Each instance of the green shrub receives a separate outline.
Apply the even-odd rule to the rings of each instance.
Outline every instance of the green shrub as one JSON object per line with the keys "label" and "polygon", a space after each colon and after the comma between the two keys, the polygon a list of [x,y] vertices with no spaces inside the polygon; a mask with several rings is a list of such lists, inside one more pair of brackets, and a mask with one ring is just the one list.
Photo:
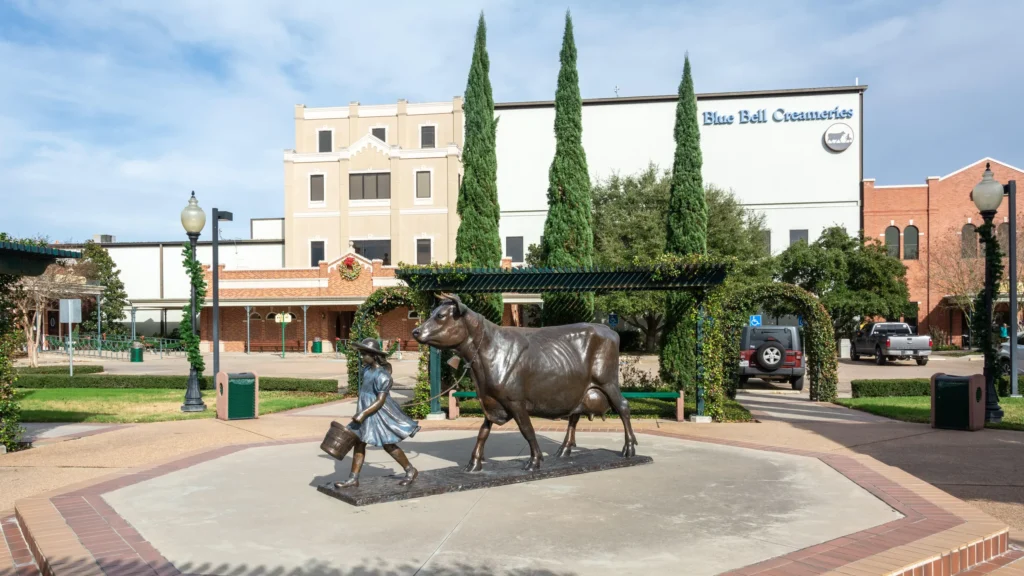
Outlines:
{"label": "green shrub", "polygon": [[930,396],[930,379],[870,379],[868,380],[854,380],[851,383],[853,398],[870,397],[920,396]]}
{"label": "green shrub", "polygon": [[[22,376],[32,374],[60,374],[67,375],[69,371],[69,365],[48,365],[50,366],[26,367],[20,367],[16,369],[17,375]],[[75,375],[80,375],[100,373],[104,371],[104,367],[100,365],[82,365],[80,366],[75,366],[74,371]]]}
{"label": "green shrub", "polygon": [[339,388],[339,381],[335,379],[308,379],[276,377],[261,377],[259,383],[260,389],[270,391],[291,391],[314,392],[338,392]]}
{"label": "green shrub", "polygon": [[[1010,396],[1011,392],[1010,380],[1007,375],[1000,375],[995,382],[996,391],[999,398],[1005,398]],[[1018,391],[1024,391],[1024,376],[1018,374]]]}
{"label": "green shrub", "polygon": [[[136,389],[179,389],[183,390],[187,387],[188,375],[87,375],[71,377],[65,374],[21,374],[18,379],[18,387],[31,389],[48,388],[113,388]],[[308,379],[267,377],[259,379],[261,390],[277,391],[338,392],[338,381],[333,379]],[[203,377],[200,381],[200,388],[204,390],[212,390],[212,379]]]}

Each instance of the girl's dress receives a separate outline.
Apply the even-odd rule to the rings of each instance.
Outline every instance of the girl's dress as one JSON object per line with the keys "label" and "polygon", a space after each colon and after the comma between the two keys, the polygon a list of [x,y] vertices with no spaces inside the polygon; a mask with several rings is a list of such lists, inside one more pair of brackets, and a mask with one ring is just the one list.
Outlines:
{"label": "girl's dress", "polygon": [[366,444],[380,447],[386,444],[396,444],[402,440],[413,436],[420,430],[420,426],[402,411],[401,406],[389,395],[393,380],[389,372],[382,367],[367,367],[361,368],[361,382],[358,393],[356,412],[357,414],[373,404],[381,393],[388,393],[384,404],[380,409],[366,418],[361,425],[353,422],[347,426]]}

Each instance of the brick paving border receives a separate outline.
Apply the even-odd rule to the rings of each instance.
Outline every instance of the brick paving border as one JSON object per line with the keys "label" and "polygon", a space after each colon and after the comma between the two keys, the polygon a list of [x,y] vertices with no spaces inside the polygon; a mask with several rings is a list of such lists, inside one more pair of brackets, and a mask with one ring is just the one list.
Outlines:
{"label": "brick paving border", "polygon": [[[946,576],[969,573],[988,573],[1015,560],[1017,551],[1008,551],[1008,526],[909,474],[866,456],[834,454],[705,437],[668,431],[655,425],[636,430],[642,434],[816,458],[901,513],[903,518],[726,573],[730,576],[828,575],[863,576],[882,574],[900,576]],[[26,529],[27,541],[45,576],[66,574],[106,576],[136,575],[179,576],[180,572],[102,498],[103,494],[249,448],[321,441],[321,437],[287,439],[222,447],[179,456],[141,471],[117,474],[105,479],[89,481],[15,503],[18,522]],[[441,421],[424,425],[424,431],[470,430],[479,424]],[[616,421],[580,423],[579,431],[623,433]],[[534,427],[538,431],[564,431],[564,426],[544,423]]]}
{"label": "brick paving border", "polygon": [[0,514],[0,575],[36,576],[40,574],[38,567],[14,514],[9,512]]}

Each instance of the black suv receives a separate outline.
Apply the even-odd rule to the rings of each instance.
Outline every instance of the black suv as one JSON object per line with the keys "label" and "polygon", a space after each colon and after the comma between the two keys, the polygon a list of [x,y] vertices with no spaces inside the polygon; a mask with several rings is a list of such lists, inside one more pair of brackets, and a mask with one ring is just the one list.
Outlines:
{"label": "black suv", "polygon": [[744,385],[752,376],[766,381],[774,380],[790,382],[793,390],[802,390],[804,386],[805,367],[799,329],[794,326],[770,326],[752,327],[748,326],[743,328],[741,339],[739,369],[740,383]]}

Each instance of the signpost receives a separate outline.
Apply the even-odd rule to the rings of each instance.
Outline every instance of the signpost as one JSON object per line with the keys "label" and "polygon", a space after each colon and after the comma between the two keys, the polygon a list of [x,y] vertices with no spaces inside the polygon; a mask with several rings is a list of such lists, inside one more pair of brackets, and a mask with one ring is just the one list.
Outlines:
{"label": "signpost", "polygon": [[751,315],[749,318],[749,326],[754,327],[758,327],[762,326],[762,315]]}
{"label": "signpost", "polygon": [[282,358],[286,357],[285,356],[285,332],[287,324],[293,320],[293,315],[288,312],[281,312],[276,315],[275,320],[281,325],[282,335]]}
{"label": "signpost", "polygon": [[615,313],[610,313],[608,316],[608,325],[613,328],[617,326],[619,319],[617,314]]}
{"label": "signpost", "polygon": [[73,377],[73,332],[72,325],[75,323],[81,323],[81,299],[61,299],[59,303],[60,304],[59,313],[59,320],[60,324],[67,323],[68,329],[67,341],[69,357],[69,375]]}

